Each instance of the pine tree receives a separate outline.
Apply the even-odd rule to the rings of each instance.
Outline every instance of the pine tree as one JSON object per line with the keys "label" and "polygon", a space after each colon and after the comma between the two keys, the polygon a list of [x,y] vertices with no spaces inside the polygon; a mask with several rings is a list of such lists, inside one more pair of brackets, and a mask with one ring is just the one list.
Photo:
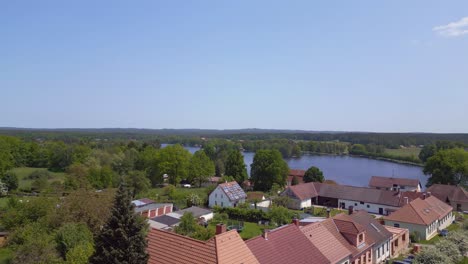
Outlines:
{"label": "pine tree", "polygon": [[134,213],[134,208],[128,191],[125,185],[121,184],[116,196],[110,217],[95,240],[95,252],[90,259],[90,263],[137,264],[147,263],[148,259],[148,255],[146,251],[147,244],[146,237],[147,225],[144,220]]}

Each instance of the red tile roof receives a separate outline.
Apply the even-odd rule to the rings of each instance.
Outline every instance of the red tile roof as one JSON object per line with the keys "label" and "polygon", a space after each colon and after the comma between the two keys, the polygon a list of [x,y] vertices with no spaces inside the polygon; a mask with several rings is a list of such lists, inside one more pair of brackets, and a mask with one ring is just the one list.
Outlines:
{"label": "red tile roof", "polygon": [[349,216],[353,221],[363,226],[366,232],[366,236],[370,241],[371,243],[380,244],[386,241],[392,237],[392,234],[381,224],[368,213],[365,210],[355,211],[355,212]]}
{"label": "red tile roof", "polygon": [[207,241],[202,241],[179,235],[171,232],[155,229],[151,229],[148,235],[148,252],[150,256],[148,264],[176,264],[180,263],[185,264],[193,263],[200,264],[220,263],[233,264],[243,263],[248,264],[250,263],[255,264],[259,263],[239,235],[235,230],[230,231],[217,235],[213,238]]}
{"label": "red tile roof", "polygon": [[318,196],[318,194],[315,188],[315,186],[313,182],[308,182],[310,183],[307,183],[291,186],[287,188],[283,194],[290,196],[293,196],[302,201],[303,200],[310,199],[310,198]]}
{"label": "red tile roof", "polygon": [[262,192],[248,192],[247,195],[247,199],[251,200],[256,199],[263,200],[264,196],[264,193]]}
{"label": "red tile roof", "polygon": [[362,225],[358,223],[350,216],[346,214],[342,213],[335,216],[333,219],[337,227],[340,232],[345,233],[356,235],[364,231],[366,229]]}
{"label": "red tile roof", "polygon": [[305,170],[291,169],[290,170],[288,176],[293,176],[302,177],[300,178],[304,177],[306,171]]}
{"label": "red tile roof", "polygon": [[418,179],[400,178],[388,177],[376,176],[372,176],[369,182],[369,186],[372,187],[388,188],[392,188],[395,183],[395,185],[404,186],[409,186],[417,188],[420,183]]}
{"label": "red tile roof", "polygon": [[246,241],[246,243],[260,263],[276,264],[293,263],[331,263],[320,251],[317,247],[313,245],[309,239],[302,233],[298,226],[291,224],[267,232],[267,240],[263,236],[259,236]]}
{"label": "red tile roof", "polygon": [[438,184],[434,184],[427,189],[427,192],[429,192],[433,195],[437,197],[439,199],[444,202],[449,201],[457,202],[468,203],[468,193],[464,188],[460,186],[448,185]]}
{"label": "red tile roof", "polygon": [[419,198],[413,201],[387,216],[383,219],[398,222],[412,223],[422,225],[428,225],[437,220],[442,218],[452,211],[453,208],[433,196],[431,196],[423,200]]}

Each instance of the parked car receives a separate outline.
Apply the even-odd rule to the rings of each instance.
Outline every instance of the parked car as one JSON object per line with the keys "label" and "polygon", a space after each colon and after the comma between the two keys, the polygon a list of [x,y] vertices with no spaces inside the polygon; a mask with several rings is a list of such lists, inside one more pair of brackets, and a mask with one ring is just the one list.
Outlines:
{"label": "parked car", "polygon": [[444,229],[440,231],[440,235],[443,237],[446,237],[448,235],[449,231],[446,229]]}
{"label": "parked car", "polygon": [[184,184],[183,187],[186,188],[191,188],[191,184]]}
{"label": "parked car", "polygon": [[392,262],[394,263],[392,264],[408,264],[411,263],[403,260],[396,260]]}

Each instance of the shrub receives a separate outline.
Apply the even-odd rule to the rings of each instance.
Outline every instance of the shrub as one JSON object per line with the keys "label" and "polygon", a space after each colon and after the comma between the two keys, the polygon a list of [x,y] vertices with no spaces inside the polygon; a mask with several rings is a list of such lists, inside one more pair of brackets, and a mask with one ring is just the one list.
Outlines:
{"label": "shrub", "polygon": [[410,233],[410,239],[412,243],[416,243],[420,241],[421,240],[421,236],[419,232],[415,231],[414,231]]}
{"label": "shrub", "polygon": [[50,179],[52,178],[52,174],[47,170],[43,169],[44,170],[36,170],[30,173],[27,177],[27,179],[31,180],[35,180],[41,178]]}

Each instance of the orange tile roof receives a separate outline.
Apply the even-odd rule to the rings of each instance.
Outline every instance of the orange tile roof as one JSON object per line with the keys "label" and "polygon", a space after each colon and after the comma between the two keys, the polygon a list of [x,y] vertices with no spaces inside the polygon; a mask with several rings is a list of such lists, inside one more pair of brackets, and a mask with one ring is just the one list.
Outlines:
{"label": "orange tile roof", "polygon": [[202,241],[179,235],[172,232],[155,229],[151,229],[148,235],[148,252],[150,256],[148,264],[187,264],[191,263],[200,264],[220,263],[235,264],[240,263],[251,264],[255,264],[259,263],[239,235],[236,230],[229,231],[218,235],[207,241]]}
{"label": "orange tile roof", "polygon": [[400,222],[411,223],[422,225],[428,225],[437,220],[442,218],[453,210],[453,208],[433,196],[431,196],[423,200],[419,198],[415,200],[404,206],[398,210],[392,213],[388,216],[384,217],[385,220]]}
{"label": "orange tile roof", "polygon": [[321,253],[327,258],[330,263],[335,263],[339,262],[344,259],[348,258],[352,255],[353,251],[349,244],[344,237],[340,234],[335,225],[332,219],[327,219],[327,220],[320,222],[313,223],[302,227],[301,230],[312,243],[312,244],[316,246]]}
{"label": "orange tile roof", "polygon": [[284,193],[287,195],[291,195],[291,194],[300,200],[304,200],[312,198],[318,196],[317,190],[315,188],[314,182],[308,182],[310,183],[306,183],[292,186],[286,189]]}
{"label": "orange tile roof", "polygon": [[263,236],[259,236],[246,241],[246,243],[260,263],[276,264],[293,263],[331,263],[320,251],[317,247],[313,245],[301,231],[299,227],[293,224],[290,224],[267,232],[267,240]]}

